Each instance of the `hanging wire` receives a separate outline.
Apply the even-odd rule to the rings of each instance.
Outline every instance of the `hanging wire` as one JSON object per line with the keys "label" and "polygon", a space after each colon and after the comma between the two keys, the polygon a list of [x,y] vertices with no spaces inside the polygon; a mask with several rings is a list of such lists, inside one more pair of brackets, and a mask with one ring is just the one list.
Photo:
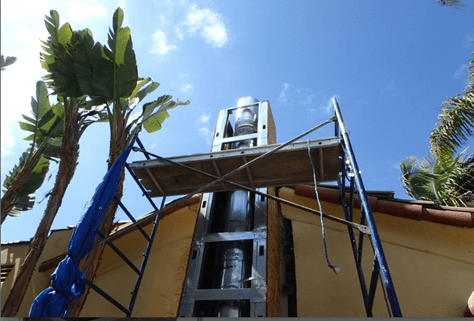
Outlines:
{"label": "hanging wire", "polygon": [[[338,266],[334,266],[330,263],[328,255],[327,248],[325,233],[324,221],[323,220],[323,215],[320,215],[320,220],[322,229],[322,233],[324,245],[325,254],[328,265],[336,274],[337,275],[341,268]],[[317,202],[318,202],[319,210],[322,214],[322,209],[319,198],[319,193],[318,195],[316,176],[315,169],[311,155],[310,151],[310,147],[309,140],[307,140],[308,154],[311,164],[313,174],[314,186]]]}

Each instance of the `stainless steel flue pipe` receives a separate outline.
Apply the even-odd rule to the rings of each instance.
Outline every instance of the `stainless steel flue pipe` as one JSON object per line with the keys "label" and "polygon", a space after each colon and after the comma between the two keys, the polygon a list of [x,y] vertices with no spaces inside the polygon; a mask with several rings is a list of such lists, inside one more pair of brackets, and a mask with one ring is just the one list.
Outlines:
{"label": "stainless steel flue pipe", "polygon": [[[225,244],[220,264],[222,272],[220,276],[220,289],[237,288],[243,288],[245,276],[250,274],[252,253],[251,248],[247,246],[241,241],[234,241]],[[243,190],[233,191],[228,193],[224,212],[223,223],[225,232],[242,232],[251,230],[252,226],[254,210],[254,195],[247,191]],[[235,132],[234,136],[238,136],[250,134],[257,132],[258,115],[258,105],[252,106],[247,105],[259,102],[253,97],[244,97],[239,100],[237,106],[247,106],[242,108],[236,110]],[[225,301],[220,305],[218,317],[240,317],[242,310],[242,303],[234,301]],[[255,146],[252,139],[235,142],[232,144],[231,149],[247,148]]]}

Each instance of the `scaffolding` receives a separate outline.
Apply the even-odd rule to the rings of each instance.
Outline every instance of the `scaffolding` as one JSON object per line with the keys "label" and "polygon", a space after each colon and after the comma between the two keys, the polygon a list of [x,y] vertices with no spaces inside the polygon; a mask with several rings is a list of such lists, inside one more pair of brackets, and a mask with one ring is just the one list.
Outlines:
{"label": "scaffolding", "polygon": [[[177,157],[167,159],[146,151],[138,137],[133,151],[144,153],[146,159],[124,165],[155,209],[146,219],[155,219],[151,235],[147,235],[141,227],[142,221],[136,221],[120,200],[114,199],[133,222],[120,232],[139,229],[148,242],[141,268],[136,267],[112,243],[113,236],[100,235],[101,239],[96,244],[106,242],[137,274],[137,280],[128,309],[89,281],[85,282],[128,316],[132,315],[133,308],[161,214],[177,203],[165,205],[165,196],[185,195],[177,201],[185,202],[197,194],[203,194],[186,280],[178,316],[200,316],[195,305],[225,301],[231,304],[245,300],[248,317],[266,316],[265,278],[266,242],[267,232],[265,220],[267,200],[274,200],[319,215],[347,226],[356,265],[367,316],[372,316],[372,308],[378,281],[381,283],[390,316],[402,316],[387,263],[351,144],[337,101],[333,98],[335,116],[283,144],[277,144],[269,101],[257,102],[221,110],[219,114],[211,152],[207,153]],[[245,241],[252,247],[251,273],[244,281],[248,286],[237,288],[202,286],[202,279],[196,276],[205,268],[205,247],[212,247],[215,243]],[[313,183],[312,168],[308,160],[308,148],[318,174],[319,182],[337,182],[345,215],[343,219],[293,203],[270,194],[265,188],[299,184],[309,184]],[[233,233],[222,231],[210,231],[208,226],[203,223],[209,219],[216,193],[239,190],[249,192],[255,199],[254,223],[252,229]],[[256,132],[235,136],[229,115],[242,108],[256,108],[259,117]],[[366,236],[372,245],[373,265],[368,286],[361,265],[363,244]],[[332,123],[335,127],[335,136],[319,140],[297,141],[305,136]],[[358,223],[354,215],[354,202],[356,194],[361,204],[361,215]],[[233,149],[229,146],[239,141],[254,141],[253,146]],[[160,210],[153,202],[152,197],[163,197]],[[359,231],[358,240],[354,233],[354,228]],[[349,198],[345,196],[349,189]]]}

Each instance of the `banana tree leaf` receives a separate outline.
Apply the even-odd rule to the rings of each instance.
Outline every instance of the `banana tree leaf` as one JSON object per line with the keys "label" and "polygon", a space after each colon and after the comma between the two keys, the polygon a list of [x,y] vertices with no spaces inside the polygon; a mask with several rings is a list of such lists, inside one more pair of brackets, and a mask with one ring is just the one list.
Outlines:
{"label": "banana tree leaf", "polygon": [[[27,179],[27,183],[19,192],[16,197],[15,206],[13,210],[16,212],[30,210],[34,206],[35,200],[34,194],[38,188],[42,185],[49,169],[50,161],[42,155],[39,160],[28,177]],[[7,189],[9,188],[15,179],[20,174],[28,159],[29,151],[25,151],[20,158],[19,164],[14,166],[14,167],[6,177],[4,181],[3,186]]]}
{"label": "banana tree leaf", "polygon": [[149,117],[143,121],[143,126],[148,133],[152,133],[157,131],[160,130],[165,119],[169,117],[169,113],[165,110],[163,110],[157,112]]}

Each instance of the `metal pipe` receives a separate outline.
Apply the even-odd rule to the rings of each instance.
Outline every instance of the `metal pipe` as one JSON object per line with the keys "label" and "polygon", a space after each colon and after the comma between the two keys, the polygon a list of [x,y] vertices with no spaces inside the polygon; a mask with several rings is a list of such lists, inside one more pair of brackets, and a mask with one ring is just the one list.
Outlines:
{"label": "metal pipe", "polygon": [[[251,260],[252,254],[242,241],[235,241],[228,243],[224,243],[222,260],[219,264],[222,272],[220,276],[220,289],[243,288],[243,281],[251,268]],[[245,190],[240,190],[229,192],[223,215],[224,232],[242,232],[251,230],[253,219],[254,198],[252,194]],[[236,110],[235,132],[234,136],[240,136],[255,133],[257,132],[257,122],[258,106],[252,106]],[[218,317],[240,317],[242,313],[242,307],[240,303],[233,301],[225,301],[219,308]],[[232,144],[231,148],[236,149],[253,147],[255,143],[251,139],[236,142]],[[259,101],[253,97],[244,97],[239,100],[237,106],[246,106]]]}

